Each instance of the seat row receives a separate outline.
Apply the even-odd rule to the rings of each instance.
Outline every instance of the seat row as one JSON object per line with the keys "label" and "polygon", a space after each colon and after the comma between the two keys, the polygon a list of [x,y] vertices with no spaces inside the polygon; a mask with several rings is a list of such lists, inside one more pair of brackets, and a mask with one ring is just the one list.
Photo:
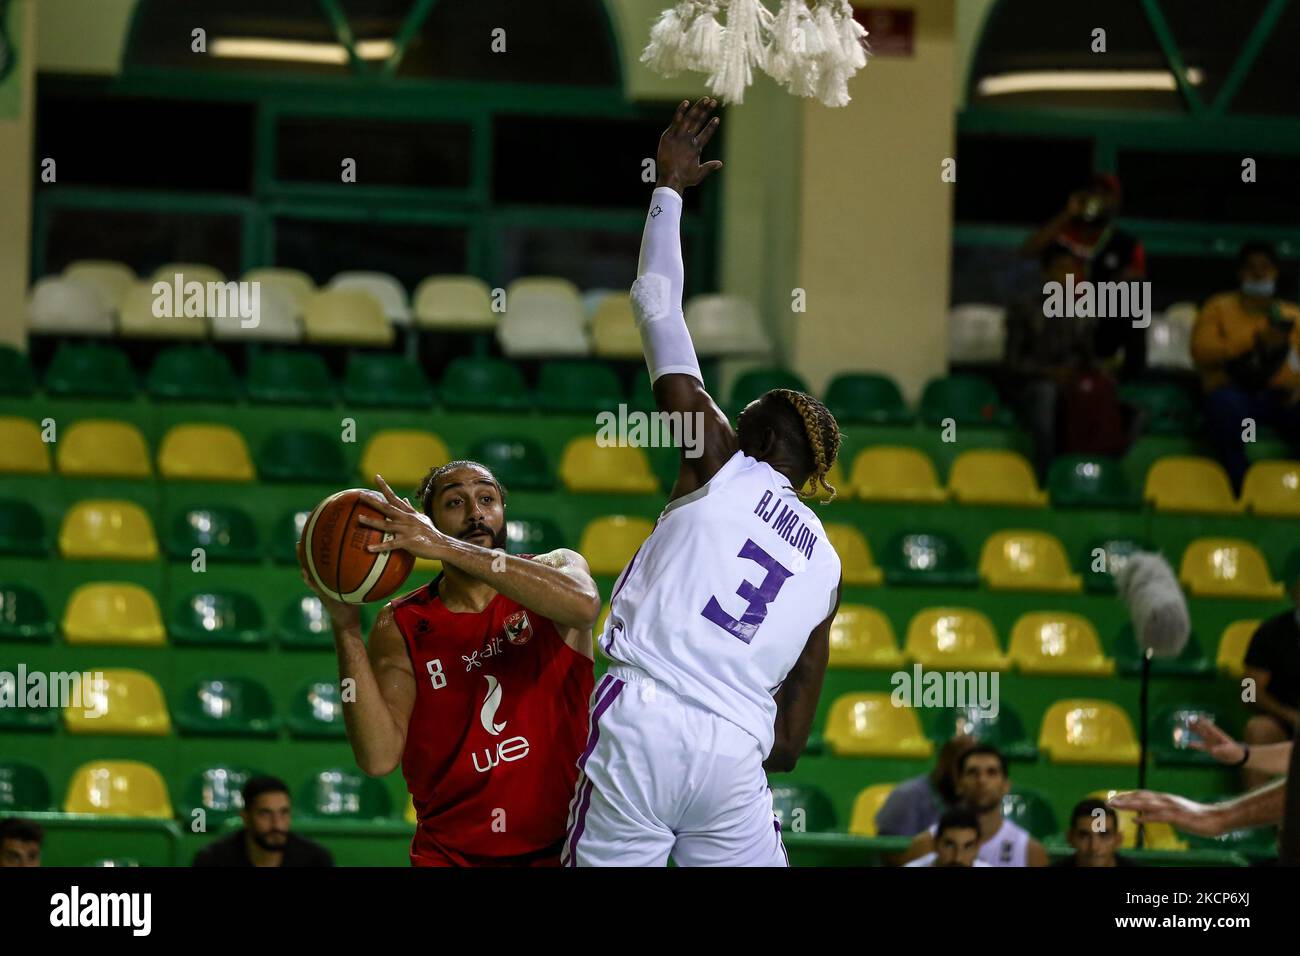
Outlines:
{"label": "seat row", "polygon": [[[419,282],[412,296],[396,277],[382,272],[342,272],[321,289],[305,272],[280,267],[248,270],[236,285],[214,267],[193,263],[167,263],[143,279],[122,263],[92,260],[71,263],[62,273],[37,280],[29,296],[28,327],[36,334],[118,335],[127,338],[204,339],[386,346],[392,343],[395,325],[439,331],[494,333],[505,354],[513,356],[582,356],[593,354],[607,358],[640,358],[641,346],[627,292],[592,290],[585,295],[570,281],[556,277],[523,277],[498,290],[470,275],[432,275]],[[686,320],[700,355],[768,355],[772,346],[752,304],[738,296],[700,295],[686,302]],[[257,324],[246,322],[223,296],[242,293],[247,309],[256,288]],[[171,308],[156,308],[161,293]]]}
{"label": "seat row", "polygon": [[[943,532],[897,532],[883,551],[889,574],[877,564],[866,538],[851,524],[829,523],[823,526],[828,540],[840,557],[844,582],[850,586],[875,587],[883,583],[959,587],[982,584],[992,590],[1081,593],[1085,578],[1074,570],[1058,537],[1031,528],[996,531],[983,542],[977,568],[972,572],[956,539]],[[158,540],[148,513],[136,502],[91,499],[75,504],[65,513],[58,537],[58,556],[71,560],[158,561]],[[1190,541],[1181,558],[1180,581],[1193,596],[1275,599],[1283,597],[1285,586],[1274,579],[1264,554],[1251,542],[1234,538],[1206,537]],[[254,521],[244,511],[232,506],[198,506],[177,513],[164,546],[171,560],[192,561],[200,548],[206,561],[260,562],[263,552]],[[653,529],[653,522],[636,516],[612,515],[589,520],[577,545],[596,576],[615,576],[621,572]],[[0,552],[42,558],[49,549],[39,513],[23,501],[0,501]],[[1091,590],[1108,590],[1107,580],[1142,543],[1129,539],[1098,540],[1083,556]],[[519,519],[506,523],[510,551],[538,553],[560,537],[547,519]],[[290,565],[308,512],[300,509],[282,516],[270,545],[272,559]],[[1287,559],[1284,576],[1290,582],[1298,559],[1295,553]]]}

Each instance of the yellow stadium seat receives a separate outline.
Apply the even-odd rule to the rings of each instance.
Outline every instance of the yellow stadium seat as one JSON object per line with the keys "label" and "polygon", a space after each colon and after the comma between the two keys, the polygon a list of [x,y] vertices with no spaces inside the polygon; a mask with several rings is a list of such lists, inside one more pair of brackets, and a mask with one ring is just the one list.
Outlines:
{"label": "yellow stadium seat", "polygon": [[416,290],[413,303],[416,322],[420,327],[480,331],[492,330],[497,324],[499,313],[492,311],[492,290],[481,279],[466,275],[435,275],[423,279]]}
{"label": "yellow stadium seat", "polygon": [[[177,297],[172,280],[156,280],[163,282],[168,291],[155,294],[154,281],[133,282],[125,289],[118,306],[118,334],[126,338],[200,339],[206,337],[207,329],[206,317],[209,311],[209,297],[206,286],[200,300],[199,314],[189,314],[195,311],[190,303],[190,298],[182,285],[182,295]],[[162,314],[155,314],[156,304]],[[213,306],[220,300],[213,298]]]}
{"label": "yellow stadium seat", "polygon": [[830,649],[829,666],[837,668],[866,668],[895,669],[903,664],[904,658],[898,647],[892,626],[887,618],[877,609],[857,604],[841,604],[833,621],[829,637]]}
{"label": "yellow stadium seat", "polygon": [[1244,674],[1244,659],[1250,643],[1261,622],[1258,618],[1234,621],[1226,627],[1221,635],[1216,656],[1216,666],[1220,672],[1234,679],[1240,679]]}
{"label": "yellow stadium seat", "polygon": [[316,293],[309,299],[302,317],[306,341],[313,343],[384,347],[391,346],[396,336],[379,301],[371,294],[356,289],[328,289]]}
{"label": "yellow stadium seat", "polygon": [[[826,482],[836,490],[835,501],[841,501],[853,498],[853,486],[846,480],[838,459],[831,465],[826,476]],[[818,502],[829,502],[831,495],[818,482],[811,489],[805,487],[805,491],[811,491],[811,499]]]}
{"label": "yellow stadium seat", "polygon": [[895,707],[888,692],[845,694],[833,700],[824,736],[833,753],[838,756],[892,757],[902,759],[923,759],[932,756],[933,744],[924,734],[915,711],[909,707]]}
{"label": "yellow stadium seat", "polygon": [[613,294],[605,297],[597,306],[592,319],[592,334],[595,353],[600,357],[612,359],[640,359],[643,354],[643,346],[637,329],[629,296],[625,294]]}
{"label": "yellow stadium seat", "polygon": [[861,499],[873,501],[942,502],[948,498],[948,491],[940,486],[932,461],[925,453],[910,447],[888,446],[876,446],[862,450],[854,459],[851,471],[851,483],[856,494]]}
{"label": "yellow stadium seat", "polygon": [[360,477],[367,487],[376,475],[381,475],[395,491],[405,487],[415,488],[433,467],[447,463],[451,457],[444,441],[434,433],[411,429],[394,429],[377,432],[367,443],[360,464]]}
{"label": "yellow stadium seat", "polygon": [[1105,656],[1097,633],[1091,622],[1080,615],[1068,612],[1035,612],[1022,615],[1013,627],[1008,655],[1020,671],[1027,674],[1048,675],[1109,676],[1115,672],[1115,661]]}
{"label": "yellow stadium seat", "polygon": [[43,474],[51,471],[49,447],[42,439],[41,429],[35,422],[25,418],[10,416],[0,416],[0,473],[17,474]]}
{"label": "yellow stadium seat", "polygon": [[853,803],[848,833],[870,837],[877,836],[876,816],[895,787],[895,783],[880,783],[869,786],[858,793]]}
{"label": "yellow stadium seat", "polygon": [[418,823],[418,818],[412,798],[407,801],[407,805],[404,814],[404,818],[405,822],[414,825]]}
{"label": "yellow stadium seat", "polygon": [[159,552],[152,521],[140,505],[127,501],[98,499],[79,501],[65,514],[59,534],[59,551],[64,558],[151,561],[158,558]]}
{"label": "yellow stadium seat", "polygon": [[254,467],[242,435],[230,426],[218,424],[182,424],[171,427],[163,437],[158,453],[158,470],[165,479],[176,479],[251,482],[255,477]]}
{"label": "yellow stadium seat", "polygon": [[76,770],[69,785],[63,808],[68,813],[171,819],[174,813],[165,783],[157,770],[146,764],[133,761],[105,760],[85,763]]}
{"label": "yellow stadium seat", "polygon": [[295,269],[271,267],[248,270],[243,276],[243,281],[260,283],[260,295],[265,296],[269,292],[282,298],[284,302],[289,303],[294,315],[300,315],[317,289],[314,280],[304,272]]}
{"label": "yellow stadium seat", "polygon": [[56,456],[59,471],[67,475],[136,478],[149,478],[152,472],[149,452],[144,437],[136,426],[127,422],[108,420],[82,420],[69,426],[58,443]]}
{"label": "yellow stadium seat", "polygon": [[1050,534],[1032,530],[1011,530],[994,533],[986,541],[982,550],[979,565],[980,576],[991,589],[1074,593],[1082,590],[1081,577],[1070,570],[1068,559],[1059,540]]}
{"label": "yellow stadium seat", "polygon": [[1265,558],[1253,544],[1245,540],[1226,538],[1201,538],[1192,541],[1184,552],[1180,570],[1180,581],[1194,597],[1225,597],[1249,599],[1276,599],[1284,596],[1284,585],[1273,581]]}
{"label": "yellow stadium seat", "polygon": [[149,591],[135,583],[90,583],[79,586],[69,598],[63,617],[62,628],[68,644],[163,646],[166,640],[166,633],[157,604]]}
{"label": "yellow stadium seat", "polygon": [[70,734],[106,734],[144,736],[165,736],[171,733],[171,722],[161,688],[150,675],[138,670],[122,669],[107,669],[99,672],[88,688],[83,685],[83,699],[63,708],[65,726]]}
{"label": "yellow stadium seat", "polygon": [[1226,472],[1218,462],[1208,458],[1192,456],[1167,456],[1159,459],[1149,467],[1145,483],[1144,498],[1153,504],[1157,511],[1182,513],[1237,514],[1243,511],[1243,504],[1234,499],[1231,485]]}
{"label": "yellow stadium seat", "polygon": [[[1171,824],[1162,822],[1153,822],[1144,824],[1144,849],[1182,852],[1189,848],[1188,842],[1182,839]],[[1114,808],[1120,833],[1121,849],[1131,850],[1135,849],[1138,824],[1135,811]],[[1097,790],[1087,795],[1109,804],[1112,799],[1128,791],[1116,790]]]}
{"label": "yellow stadium seat", "polygon": [[578,551],[587,560],[593,575],[616,575],[622,572],[639,547],[654,529],[654,524],[646,519],[619,515],[614,515],[591,520],[583,531]]}
{"label": "yellow stadium seat", "polygon": [[963,452],[952,464],[949,477],[949,490],[957,501],[962,504],[1019,506],[1024,507],[1047,507],[1048,494],[1039,488],[1031,466],[1024,457],[1015,452],[982,449]]}
{"label": "yellow stadium seat", "polygon": [[648,458],[642,448],[618,446],[600,446],[595,437],[577,437],[570,441],[565,448],[559,468],[559,474],[567,490],[581,493],[602,492],[638,494],[652,494],[658,491],[658,482],[651,470]]}
{"label": "yellow stadium seat", "polygon": [[1130,718],[1120,707],[1110,701],[1087,699],[1064,699],[1052,705],[1043,718],[1038,741],[1039,747],[1053,763],[1088,764],[1105,764],[1136,766],[1139,760],[1139,747]]}
{"label": "yellow stadium seat", "polygon": [[970,670],[1003,671],[1009,668],[1010,660],[1002,653],[994,627],[986,615],[977,610],[966,608],[931,608],[915,613],[909,624],[904,651],[910,659],[929,669],[940,670]]}
{"label": "yellow stadium seat", "polygon": [[1250,467],[1244,479],[1242,501],[1256,515],[1270,517],[1300,517],[1300,461],[1258,461]]}
{"label": "yellow stadium seat", "polygon": [[205,285],[210,282],[223,283],[227,280],[223,273],[214,267],[205,264],[191,263],[169,263],[159,266],[149,278],[150,283],[161,281],[174,284],[176,275],[181,275],[182,285],[191,282],[198,282]]}
{"label": "yellow stadium seat", "polygon": [[869,547],[861,532],[851,525],[841,524],[825,524],[824,528],[828,540],[837,553],[841,561],[844,584],[852,586],[879,586],[883,580],[883,570],[875,564]]}
{"label": "yellow stadium seat", "polygon": [[[428,579],[434,578],[442,572],[442,565],[440,561],[420,557],[416,557],[413,566],[413,573],[423,576]],[[399,589],[399,593],[403,593]]]}
{"label": "yellow stadium seat", "polygon": [[105,307],[110,310],[117,309],[126,290],[137,278],[133,270],[123,263],[109,260],[79,260],[66,265],[62,273],[64,277],[77,280],[95,287]]}

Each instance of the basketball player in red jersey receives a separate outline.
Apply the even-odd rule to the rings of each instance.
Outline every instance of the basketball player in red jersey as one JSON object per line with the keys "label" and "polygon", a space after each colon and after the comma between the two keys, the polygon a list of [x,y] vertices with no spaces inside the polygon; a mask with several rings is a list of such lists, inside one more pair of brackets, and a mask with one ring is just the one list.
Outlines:
{"label": "basketball player in red jersey", "polygon": [[371,631],[368,650],[360,630],[359,608],[320,596],[332,620],[341,678],[355,680],[355,701],[343,704],[348,737],[360,768],[370,776],[385,776],[400,764],[419,819],[409,855],[414,866],[558,866],[579,759],[587,737],[589,700],[593,689],[593,628],[602,604],[585,559],[566,548],[535,556],[505,556],[505,491],[489,470],[473,461],[455,461],[432,470],[418,489],[423,515],[376,476],[384,499],[374,505],[386,517],[358,519],[394,536],[371,551],[405,549],[416,556],[442,561],[443,571],[435,580],[385,605]]}

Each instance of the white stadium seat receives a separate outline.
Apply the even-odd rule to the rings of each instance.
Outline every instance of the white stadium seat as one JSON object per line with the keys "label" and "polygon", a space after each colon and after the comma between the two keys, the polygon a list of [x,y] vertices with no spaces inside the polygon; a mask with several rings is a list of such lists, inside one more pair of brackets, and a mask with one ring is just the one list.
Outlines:
{"label": "white stadium seat", "polygon": [[516,280],[507,288],[505,313],[497,329],[497,339],[508,357],[581,356],[589,354],[590,348],[587,338],[581,298],[576,286],[566,280],[552,277],[535,277]]}
{"label": "white stadium seat", "polygon": [[382,272],[366,271],[349,271],[337,274],[329,281],[328,288],[358,291],[372,295],[380,305],[387,320],[394,325],[410,326],[412,318],[411,307],[406,289],[396,277]]}
{"label": "white stadium seat", "polygon": [[738,296],[718,294],[696,295],[685,304],[686,322],[698,355],[702,357],[737,356],[769,356],[772,350],[771,342],[761,324],[756,310],[750,302]]}
{"label": "white stadium seat", "polygon": [[965,304],[952,307],[949,315],[949,360],[955,362],[977,364],[992,364],[1000,362],[1003,358],[1005,339],[1005,309],[999,306],[984,304]]}
{"label": "white stadium seat", "polygon": [[80,280],[53,275],[44,277],[34,284],[30,293],[28,308],[28,329],[35,333],[44,334],[112,335],[115,327],[112,312],[104,303],[99,288]]}

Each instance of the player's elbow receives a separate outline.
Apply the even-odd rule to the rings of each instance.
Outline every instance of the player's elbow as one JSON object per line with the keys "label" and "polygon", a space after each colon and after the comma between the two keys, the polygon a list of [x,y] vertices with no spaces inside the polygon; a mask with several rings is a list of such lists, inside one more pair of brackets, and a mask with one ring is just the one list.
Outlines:
{"label": "player's elbow", "polygon": [[401,760],[401,753],[383,752],[356,752],[356,761],[359,769],[368,776],[378,778],[387,776],[399,767]]}
{"label": "player's elbow", "polygon": [[589,588],[585,588],[579,598],[577,612],[579,616],[577,623],[580,629],[587,630],[594,629],[599,620],[603,604],[598,590],[593,582]]}

